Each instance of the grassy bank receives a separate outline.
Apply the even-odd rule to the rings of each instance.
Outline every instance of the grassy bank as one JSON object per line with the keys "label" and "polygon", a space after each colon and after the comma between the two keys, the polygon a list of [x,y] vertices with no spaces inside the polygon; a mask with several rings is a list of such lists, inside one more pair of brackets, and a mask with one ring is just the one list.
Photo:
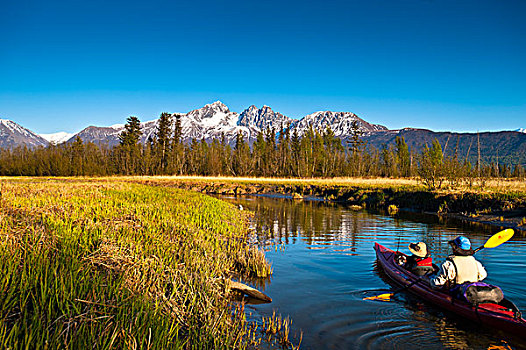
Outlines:
{"label": "grassy bank", "polygon": [[[139,179],[146,181],[150,180],[161,183],[164,182],[168,183],[173,182],[203,184],[222,184],[241,185],[264,186],[305,186],[328,187],[332,186],[339,187],[382,188],[397,189],[404,188],[418,190],[423,190],[427,188],[422,182],[415,178],[351,178],[347,177],[323,178],[273,178],[206,176],[134,176],[130,177],[121,177],[121,179],[135,180]],[[476,179],[470,182],[466,180],[456,185],[454,190],[445,186],[441,192],[464,192],[489,193],[518,192],[526,195],[526,181],[522,180],[499,178],[492,179]]]}
{"label": "grassy bank", "polygon": [[173,188],[157,187],[124,182],[118,179],[3,179],[1,180],[0,235],[0,348],[100,348],[152,349],[171,348],[201,349],[244,348],[258,343],[254,325],[247,324],[243,310],[230,307],[226,278],[245,275],[264,277],[272,271],[262,252],[246,244],[247,224],[245,214],[227,203],[196,193]]}
{"label": "grassy bank", "polygon": [[388,179],[382,178],[372,179],[350,178],[320,179],[285,179],[251,178],[191,177],[160,177],[154,178],[142,177],[140,178],[127,178],[131,181],[182,188],[212,194],[236,195],[255,194],[283,194],[299,199],[311,196],[331,201],[337,201],[368,208],[387,210],[390,206],[451,216],[464,220],[477,221],[505,227],[511,227],[523,230],[526,229],[526,181],[500,179],[477,181],[457,186],[453,189],[430,190],[415,179]]}

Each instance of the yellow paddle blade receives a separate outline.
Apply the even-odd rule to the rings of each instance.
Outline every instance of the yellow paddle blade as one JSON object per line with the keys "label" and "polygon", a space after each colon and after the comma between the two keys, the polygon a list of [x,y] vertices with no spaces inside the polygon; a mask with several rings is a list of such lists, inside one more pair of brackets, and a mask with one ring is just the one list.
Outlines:
{"label": "yellow paddle blade", "polygon": [[488,239],[484,245],[484,248],[492,248],[496,247],[509,240],[514,234],[514,233],[513,229],[506,229],[504,230],[499,232],[494,235]]}
{"label": "yellow paddle blade", "polygon": [[376,296],[368,297],[362,299],[364,300],[373,300],[386,301],[390,301],[391,295],[392,297],[394,293],[385,293],[387,294],[383,294]]}

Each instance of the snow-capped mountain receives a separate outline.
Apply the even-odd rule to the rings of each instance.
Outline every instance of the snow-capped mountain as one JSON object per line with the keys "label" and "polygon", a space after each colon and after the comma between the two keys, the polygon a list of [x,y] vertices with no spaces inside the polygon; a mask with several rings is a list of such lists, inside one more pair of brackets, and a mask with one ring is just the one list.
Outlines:
{"label": "snow-capped mountain", "polygon": [[[295,129],[299,135],[303,135],[311,127],[323,132],[329,126],[336,136],[346,141],[352,134],[352,123],[356,121],[368,146],[380,149],[385,145],[394,145],[397,136],[403,137],[410,148],[417,151],[425,144],[437,139],[445,149],[447,144],[455,146],[447,147],[447,155],[457,152],[470,161],[475,161],[472,146],[480,140],[480,151],[489,160],[498,153],[499,159],[512,159],[524,162],[526,151],[526,129],[519,129],[514,131],[471,133],[434,132],[430,130],[409,128],[397,130],[389,130],[383,126],[369,123],[350,112],[321,111],[310,114],[300,119],[293,119],[274,111],[268,106],[260,107],[250,106],[239,114],[231,111],[222,102],[218,101],[184,114],[172,114],[174,122],[177,116],[181,121],[183,142],[190,143],[192,139],[210,141],[214,139],[223,140],[234,145],[237,134],[241,132],[248,143],[254,142],[259,132],[272,128],[277,132],[288,127],[292,133]],[[107,127],[91,126],[74,135],[63,133],[39,135],[9,120],[0,119],[0,148],[10,148],[25,145],[29,147],[46,146],[51,142],[73,142],[78,135],[84,142],[91,142],[112,147],[119,143],[119,135],[124,129],[124,123]],[[158,119],[141,123],[141,142],[145,143],[155,138]]]}
{"label": "snow-capped mountain", "polygon": [[74,137],[70,138],[70,142],[71,141],[75,140],[77,136],[81,138],[84,142],[92,142],[96,144],[104,144],[110,146],[116,145],[120,142],[118,137],[124,128],[123,126],[117,127],[104,127],[90,126],[77,133]]}
{"label": "snow-capped mountain", "polygon": [[253,105],[243,111],[239,117],[238,126],[244,126],[248,128],[253,128],[257,130],[265,130],[269,128],[274,128],[278,130],[288,127],[293,121],[292,119],[272,110],[269,106],[264,105],[262,108],[259,109]]}
{"label": "snow-capped mountain", "polygon": [[385,126],[375,124],[371,124],[358,117],[356,114],[349,112],[320,111],[306,116],[293,125],[293,128],[297,129],[299,135],[303,135],[311,126],[315,130],[323,131],[330,127],[336,136],[344,139],[348,137],[352,134],[352,124],[355,120],[358,124],[359,130],[365,134],[373,132],[388,130]]}
{"label": "snow-capped mountain", "polygon": [[[172,114],[173,122],[179,116],[182,128],[183,141],[189,143],[193,139],[210,142],[214,139],[223,140],[233,145],[237,135],[240,131],[247,142],[252,143],[256,138],[259,132],[272,128],[277,132],[284,128],[296,129],[299,135],[303,135],[310,126],[320,131],[324,131],[329,125],[338,137],[345,138],[350,135],[352,122],[356,120],[364,133],[386,129],[385,127],[368,123],[350,112],[317,112],[309,115],[299,120],[292,119],[280,113],[273,111],[271,107],[265,106],[258,108],[252,105],[239,114],[235,112],[230,111],[228,107],[220,101],[216,101],[201,108],[193,110],[185,114]],[[119,143],[119,135],[124,129],[124,124],[118,124],[107,127],[101,126],[90,126],[74,135],[65,133],[47,134],[42,135],[44,144],[48,142],[59,143],[64,141],[73,142],[78,135],[84,142],[92,142],[98,144],[103,144],[111,147]],[[141,142],[145,143],[151,138],[155,138],[158,119],[141,123]]]}
{"label": "snow-capped mountain", "polygon": [[[184,114],[179,114],[182,129],[183,141],[188,143],[193,139],[199,140],[203,139],[209,142],[215,139],[221,140],[224,136],[226,142],[233,144],[238,132],[242,133],[246,141],[253,142],[260,131],[270,127],[279,129],[292,123],[292,119],[275,112],[267,105],[258,110],[254,105],[248,108],[240,114],[230,111],[228,107],[219,101],[201,107]],[[124,129],[124,125],[117,125],[112,127],[97,127],[91,126],[76,134],[83,140],[99,144],[116,145],[119,141],[118,136]],[[142,138],[141,142],[147,142],[150,137],[154,138],[157,127],[158,120],[141,123]],[[175,124],[176,113],[172,117]]]}
{"label": "snow-capped mountain", "polygon": [[198,140],[204,139],[210,141],[215,138],[220,139],[224,136],[229,142],[234,139],[238,131],[242,131],[246,136],[250,132],[245,128],[239,128],[237,124],[239,118],[239,114],[235,112],[231,112],[226,105],[219,101],[217,101],[211,104],[208,104],[201,108],[191,111],[185,115],[181,115],[181,121],[183,140],[187,142],[194,138]]}
{"label": "snow-capped mountain", "polygon": [[58,144],[67,141],[75,135],[74,133],[60,132],[56,132],[58,133],[44,134],[43,134],[38,135],[46,140],[50,143]]}
{"label": "snow-capped mountain", "polygon": [[298,121],[290,118],[278,112],[273,111],[271,107],[265,105],[259,109],[253,105],[247,108],[240,114],[231,111],[222,102],[218,101],[181,116],[184,139],[187,143],[193,138],[209,141],[215,138],[220,139],[224,136],[228,142],[233,143],[238,132],[242,133],[247,141],[251,143],[255,140],[259,132],[272,128],[277,132],[284,128],[297,129],[299,135],[303,135],[310,125],[315,129],[322,131],[329,127],[333,130],[338,137],[345,138],[350,135],[352,122],[357,120],[361,131],[365,133],[374,131],[387,130],[384,126],[371,124],[366,122],[351,112],[318,112],[307,116]]}
{"label": "snow-capped mountain", "polygon": [[43,138],[35,133],[29,130],[10,120],[0,119],[0,148],[11,148],[24,145],[30,147],[47,146],[49,142]]}
{"label": "snow-capped mountain", "polygon": [[[67,141],[71,142],[75,140],[78,135],[84,142],[91,142],[99,145],[114,146],[119,144],[119,136],[125,128],[125,124],[116,124],[108,127],[90,126],[82,130]],[[140,141],[143,143],[147,142],[149,138],[154,136],[157,124],[157,120],[151,120],[153,121],[141,122],[141,129],[142,133]]]}

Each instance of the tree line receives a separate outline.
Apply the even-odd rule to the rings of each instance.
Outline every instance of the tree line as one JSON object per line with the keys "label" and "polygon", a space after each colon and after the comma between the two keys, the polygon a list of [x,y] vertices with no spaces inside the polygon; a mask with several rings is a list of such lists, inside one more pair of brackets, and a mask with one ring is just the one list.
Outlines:
{"label": "tree line", "polygon": [[380,149],[367,145],[361,138],[361,133],[356,122],[352,124],[351,136],[343,142],[330,128],[321,131],[310,128],[301,136],[294,130],[284,127],[279,130],[268,129],[259,133],[251,146],[240,131],[237,135],[232,147],[224,136],[210,142],[194,139],[184,144],[180,116],[162,112],[154,135],[143,144],[139,142],[142,134],[139,118],[132,116],[128,118],[124,130],[119,136],[119,144],[113,147],[84,142],[79,136],[72,142],[36,148],[20,147],[0,150],[0,175],[57,176],[155,175],[179,175],[289,177],[307,178],[312,177],[379,177],[404,178],[419,177],[429,188],[439,188],[446,184],[453,186],[475,178],[502,177],[525,178],[526,170],[522,165],[511,166],[504,164],[472,164],[456,155],[444,156],[441,146],[437,140],[419,150],[410,149],[402,137],[397,137],[394,145],[383,145]]}

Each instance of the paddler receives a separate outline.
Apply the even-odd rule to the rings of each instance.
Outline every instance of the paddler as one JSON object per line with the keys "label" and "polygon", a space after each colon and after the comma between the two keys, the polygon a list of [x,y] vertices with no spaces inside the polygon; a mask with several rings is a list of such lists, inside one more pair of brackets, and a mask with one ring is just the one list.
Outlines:
{"label": "paddler", "polygon": [[400,255],[398,259],[398,263],[408,270],[419,276],[422,276],[433,272],[432,258],[428,254],[427,247],[424,242],[420,242],[416,243],[411,243],[407,246],[409,250],[413,255],[406,257],[404,255]]}
{"label": "paddler", "polygon": [[453,254],[449,256],[441,266],[438,275],[430,277],[430,283],[433,288],[440,288],[444,287],[451,288],[456,285],[462,284],[466,282],[477,282],[481,281],[487,277],[487,273],[482,264],[473,257],[474,252],[471,248],[471,243],[469,239],[463,236],[459,236],[448,242],[452,248]]}

